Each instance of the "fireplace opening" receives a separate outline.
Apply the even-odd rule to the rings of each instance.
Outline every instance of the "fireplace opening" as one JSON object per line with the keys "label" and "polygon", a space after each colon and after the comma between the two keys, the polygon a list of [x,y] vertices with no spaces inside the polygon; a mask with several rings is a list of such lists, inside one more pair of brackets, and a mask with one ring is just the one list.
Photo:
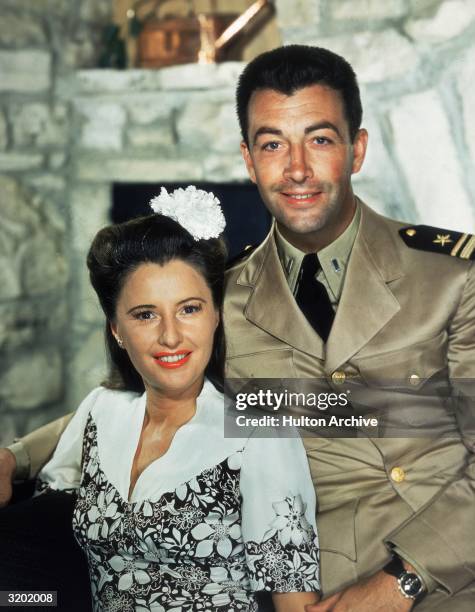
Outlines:
{"label": "fireplace opening", "polygon": [[[209,183],[196,183],[197,188],[213,192],[220,200],[226,221],[226,228],[224,234],[229,250],[229,260],[241,252],[249,245],[257,245],[262,241],[269,230],[271,223],[271,217],[263,204],[256,187],[251,183],[231,183],[227,184]],[[114,183],[112,192],[111,222],[118,223],[150,213],[149,201],[155,196],[159,194],[162,186],[170,192],[179,187],[186,188],[189,183]]]}

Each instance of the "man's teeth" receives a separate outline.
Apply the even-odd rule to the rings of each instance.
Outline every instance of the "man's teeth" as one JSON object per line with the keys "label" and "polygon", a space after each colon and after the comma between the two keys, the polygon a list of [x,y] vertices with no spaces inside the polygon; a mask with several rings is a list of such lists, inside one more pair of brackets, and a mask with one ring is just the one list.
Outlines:
{"label": "man's teeth", "polygon": [[290,194],[290,196],[296,199],[307,199],[311,198],[314,194],[312,193],[310,194]]}
{"label": "man's teeth", "polygon": [[181,360],[185,358],[187,354],[188,353],[183,353],[185,354],[181,354],[170,356],[160,356],[158,359],[165,362],[170,363],[176,362]]}

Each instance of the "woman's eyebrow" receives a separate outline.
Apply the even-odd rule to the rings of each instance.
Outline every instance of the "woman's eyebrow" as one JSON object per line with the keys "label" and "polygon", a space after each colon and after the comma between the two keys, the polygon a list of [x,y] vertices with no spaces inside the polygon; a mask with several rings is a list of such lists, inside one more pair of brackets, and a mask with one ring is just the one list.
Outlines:
{"label": "woman's eyebrow", "polygon": [[[134,310],[139,309],[151,309],[156,308],[156,304],[140,304],[134,306],[127,311],[126,314],[131,314]],[[180,305],[187,302],[192,300],[196,300],[201,302],[203,303],[207,303],[207,302],[204,298],[197,296],[192,296],[185,298],[177,302],[176,305]]]}
{"label": "woman's eyebrow", "polygon": [[126,314],[129,314],[135,310],[141,308],[154,308],[157,306],[153,304],[140,304],[134,306],[127,311]]}
{"label": "woman's eyebrow", "polygon": [[179,305],[188,301],[195,300],[202,301],[200,302],[206,303],[206,301],[204,298],[197,296],[191,296],[177,302],[177,305]]}

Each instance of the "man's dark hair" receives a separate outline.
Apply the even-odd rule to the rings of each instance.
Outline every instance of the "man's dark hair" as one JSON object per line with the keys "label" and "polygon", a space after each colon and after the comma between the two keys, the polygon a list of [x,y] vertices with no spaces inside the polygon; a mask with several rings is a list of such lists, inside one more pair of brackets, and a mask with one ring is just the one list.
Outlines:
{"label": "man's dark hair", "polygon": [[355,73],[349,63],[342,57],[324,48],[301,45],[288,45],[261,54],[248,64],[239,78],[236,95],[237,112],[243,139],[248,145],[248,108],[250,99],[254,91],[268,89],[290,95],[305,87],[320,84],[325,85],[339,92],[342,98],[351,140],[353,141],[361,124],[362,116],[362,108],[359,89]]}
{"label": "man's dark hair", "polygon": [[159,214],[152,214],[145,217],[106,227],[99,231],[92,242],[87,258],[91,283],[98,296],[103,311],[106,317],[105,336],[110,365],[110,375],[104,386],[112,388],[143,393],[145,388],[141,377],[133,365],[126,351],[120,348],[112,334],[110,323],[115,321],[117,304],[121,291],[128,276],[143,263],[155,263],[163,266],[173,260],[180,260],[196,269],[203,277],[211,291],[214,305],[220,314],[220,321],[215,333],[212,354],[204,374],[222,391],[224,378],[225,346],[222,319],[222,309],[224,293],[224,273],[226,257],[226,249],[222,239],[195,240],[191,234],[178,223],[170,218]]}

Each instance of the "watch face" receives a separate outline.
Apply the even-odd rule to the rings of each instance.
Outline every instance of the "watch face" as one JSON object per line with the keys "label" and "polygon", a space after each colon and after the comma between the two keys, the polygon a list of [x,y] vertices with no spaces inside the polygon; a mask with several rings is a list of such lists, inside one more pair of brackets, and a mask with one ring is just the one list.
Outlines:
{"label": "watch face", "polygon": [[422,584],[420,578],[416,574],[408,572],[400,578],[400,585],[402,590],[406,596],[412,598],[416,597],[420,593],[422,588]]}

